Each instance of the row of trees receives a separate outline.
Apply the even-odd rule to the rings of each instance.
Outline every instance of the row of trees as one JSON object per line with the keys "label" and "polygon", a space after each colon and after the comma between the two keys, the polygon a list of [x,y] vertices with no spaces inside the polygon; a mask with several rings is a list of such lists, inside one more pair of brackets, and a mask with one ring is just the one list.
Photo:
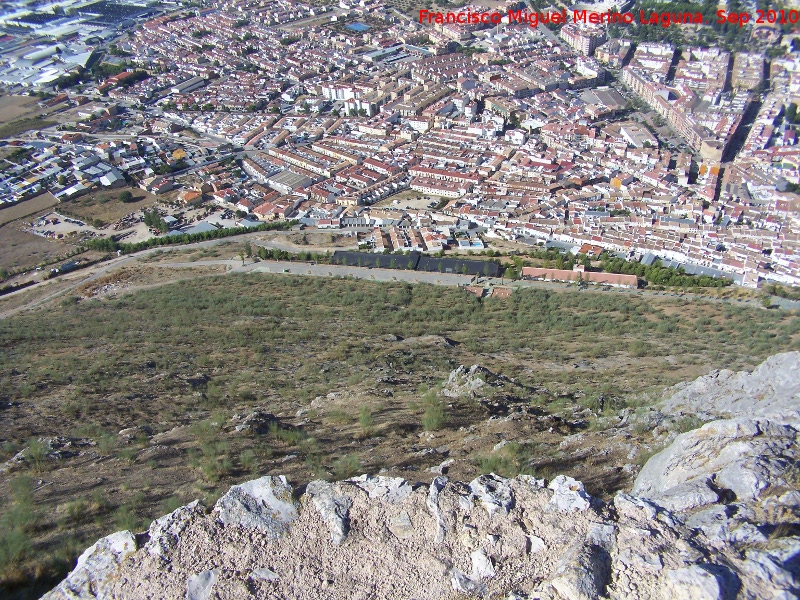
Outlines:
{"label": "row of trees", "polygon": [[[303,262],[309,262],[330,263],[331,255],[327,253],[313,253],[309,251],[302,251],[296,254],[287,251],[276,249],[270,249],[263,247],[259,247],[257,253],[258,257],[262,260],[268,260],[291,261],[295,260]],[[245,246],[245,253],[248,257],[253,254],[248,242]]]}
{"label": "row of trees", "polygon": [[111,238],[98,238],[89,240],[84,244],[87,249],[105,252],[115,252],[119,251],[124,254],[128,254],[155,247],[193,243],[249,233],[264,231],[283,230],[291,228],[296,222],[265,223],[254,227],[246,227],[224,228],[204,232],[157,237],[135,243],[121,243]]}
{"label": "row of trees", "polygon": [[717,278],[703,275],[699,276],[686,274],[683,268],[664,267],[660,260],[656,260],[652,265],[647,265],[637,262],[632,262],[603,253],[600,258],[603,271],[611,273],[626,274],[632,274],[650,283],[657,285],[680,287],[725,287],[731,284],[730,280],[723,278]]}

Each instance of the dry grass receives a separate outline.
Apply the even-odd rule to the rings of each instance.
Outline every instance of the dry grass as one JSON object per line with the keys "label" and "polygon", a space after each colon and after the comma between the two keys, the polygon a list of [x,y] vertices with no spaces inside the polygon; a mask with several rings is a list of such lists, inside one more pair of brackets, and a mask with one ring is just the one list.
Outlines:
{"label": "dry grass", "polygon": [[0,268],[12,269],[20,267],[31,268],[41,263],[50,262],[58,257],[67,255],[75,249],[75,245],[62,241],[49,239],[21,230],[16,223],[10,223],[0,228]]}
{"label": "dry grass", "polygon": [[[62,204],[62,211],[68,213],[88,222],[98,219],[105,224],[110,224],[131,213],[144,208],[149,208],[156,203],[156,196],[138,188],[119,188],[117,189],[100,191],[88,194]],[[126,190],[130,191],[135,201],[124,203],[118,200],[119,195]]]}
{"label": "dry grass", "polygon": [[[33,493],[44,520],[33,536],[39,553],[19,567],[32,584],[50,583],[65,570],[53,558],[61,551],[72,560],[81,547],[63,549],[69,540],[93,540],[122,524],[139,527],[177,497],[187,501],[200,495],[210,502],[231,484],[259,474],[286,474],[293,483],[381,470],[414,480],[434,477],[429,468],[452,456],[451,477],[469,481],[483,468],[548,476],[562,472],[586,481],[589,492],[606,497],[631,482],[620,467],[628,461],[627,450],[603,452],[609,439],[574,416],[591,397],[604,396],[604,413],[641,404],[643,393],[705,373],[711,368],[753,366],[770,353],[798,347],[797,317],[784,313],[701,302],[691,303],[691,319],[675,321],[673,307],[683,306],[684,299],[532,290],[519,291],[506,302],[480,301],[455,289],[425,285],[253,274],[212,277],[157,287],[111,299],[57,302],[32,314],[0,321],[0,389],[11,406],[3,410],[2,459],[8,459],[34,436],[89,437],[98,444],[79,457],[45,465],[49,485]],[[486,395],[530,409],[524,419],[491,419],[476,398],[442,399],[429,391],[444,383],[453,367],[478,363],[517,381]],[[127,283],[187,275],[150,263],[123,273]],[[271,415],[258,430],[236,431],[236,424],[256,411]],[[564,435],[587,431],[585,443],[573,452],[558,449]],[[137,425],[149,425],[155,436],[124,440],[116,432]],[[516,443],[495,456],[491,450],[500,438]],[[0,476],[0,497],[9,497],[10,478]],[[92,502],[95,492],[111,500],[107,503]],[[599,355],[575,368],[585,353]],[[601,339],[608,351],[594,352]]]}
{"label": "dry grass", "polygon": [[48,192],[19,203],[0,209],[0,227],[5,224],[40,212],[57,205],[59,202],[55,196]]}
{"label": "dry grass", "polygon": [[7,123],[25,116],[29,116],[40,113],[41,111],[37,103],[38,98],[29,96],[15,96],[4,96],[0,97],[0,122]]}

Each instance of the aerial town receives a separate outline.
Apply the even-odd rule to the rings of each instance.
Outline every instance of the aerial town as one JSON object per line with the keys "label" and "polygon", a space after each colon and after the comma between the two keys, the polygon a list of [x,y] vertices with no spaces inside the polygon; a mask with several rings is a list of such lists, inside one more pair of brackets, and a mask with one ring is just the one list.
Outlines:
{"label": "aerial town", "polygon": [[[54,217],[30,224],[37,235],[123,240],[281,221],[352,235],[366,251],[431,253],[483,250],[500,241],[524,249],[538,246],[665,265],[755,288],[762,282],[800,284],[800,164],[797,105],[800,94],[800,59],[778,25],[747,23],[748,34],[760,43],[735,52],[697,40],[697,46],[625,38],[626,28],[586,19],[586,10],[606,12],[611,6],[554,7],[567,17],[565,24],[524,22],[523,3],[492,4],[501,21],[450,18],[438,23],[415,8],[375,0],[305,3],[294,0],[134,4],[74,1],[21,6],[0,15],[0,83],[8,94],[35,96],[48,121],[8,135],[0,180],[0,203],[20,203],[48,191],[63,205],[100,190],[138,188],[155,197],[168,231],[139,227],[141,212],[102,224]],[[459,9],[479,16],[487,7],[469,6]]]}
{"label": "aerial town", "polygon": [[787,600],[800,590],[800,0],[374,0],[0,0],[0,600],[296,599]]}

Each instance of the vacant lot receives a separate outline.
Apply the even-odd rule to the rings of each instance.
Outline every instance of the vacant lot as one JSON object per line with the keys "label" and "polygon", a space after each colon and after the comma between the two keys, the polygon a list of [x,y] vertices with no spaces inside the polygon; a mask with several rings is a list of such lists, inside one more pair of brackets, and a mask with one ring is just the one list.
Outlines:
{"label": "vacant lot", "polygon": [[0,123],[9,123],[20,118],[34,116],[42,112],[37,103],[38,98],[27,96],[0,96]]}
{"label": "vacant lot", "polygon": [[0,226],[10,222],[45,210],[58,204],[58,199],[48,192],[11,206],[0,208]]}
{"label": "vacant lot", "polygon": [[45,238],[22,230],[19,222],[13,222],[0,227],[0,267],[5,269],[26,268],[34,267],[43,262],[49,262],[74,250],[75,246],[69,243]]}
{"label": "vacant lot", "polygon": [[13,138],[24,132],[33,130],[37,131],[55,125],[55,121],[48,120],[37,117],[33,118],[27,118],[14,121],[6,124],[0,125],[0,139],[5,138]]}
{"label": "vacant lot", "polygon": [[[618,422],[619,410],[644,408],[663,387],[720,368],[751,367],[773,352],[799,348],[800,321],[795,314],[671,298],[523,289],[504,300],[479,300],[458,288],[260,274],[203,277],[106,299],[92,297],[124,279],[116,274],[82,290],[89,298],[68,296],[45,308],[0,322],[0,442],[4,461],[26,446],[31,459],[14,472],[0,476],[0,498],[18,499],[0,509],[0,523],[21,523],[0,542],[18,551],[0,564],[0,593],[18,589],[21,597],[32,597],[60,578],[87,543],[118,528],[143,529],[145,521],[198,496],[211,503],[229,484],[263,474],[286,474],[294,483],[385,470],[412,480],[432,479],[431,467],[453,458],[450,475],[467,480],[486,470],[511,475],[521,471],[546,477],[562,472],[584,479],[590,492],[606,497],[630,483],[630,447],[653,443],[650,429],[625,440],[592,424],[601,416]],[[481,364],[500,376],[476,396],[444,398],[436,393],[457,365]],[[37,438],[70,437],[70,450],[56,461]],[[565,435],[585,433],[579,453],[564,452],[560,447]],[[147,279],[154,266],[140,267],[127,281]],[[514,410],[516,419],[488,419]],[[491,449],[503,439],[512,442],[500,452]]]}
{"label": "vacant lot", "polygon": [[[112,190],[105,190],[85,195],[70,201],[63,202],[59,210],[91,223],[98,219],[106,225],[112,223],[129,214],[138,210],[151,207],[156,201],[156,196],[138,188],[120,188]],[[134,197],[132,202],[125,203],[117,199],[124,190],[130,191]]]}

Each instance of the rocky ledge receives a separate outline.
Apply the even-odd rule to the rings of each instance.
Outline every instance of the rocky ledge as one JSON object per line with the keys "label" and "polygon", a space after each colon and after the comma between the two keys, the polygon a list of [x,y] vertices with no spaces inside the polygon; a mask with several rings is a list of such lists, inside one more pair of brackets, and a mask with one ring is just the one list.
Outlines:
{"label": "rocky ledge", "polygon": [[[340,482],[315,481],[297,491],[283,477],[268,476],[233,487],[209,511],[195,501],[153,522],[146,533],[119,532],[98,541],[81,556],[73,572],[44,598],[186,598],[197,600],[216,598],[432,598],[480,597],[582,600],[600,598],[678,600],[790,599],[800,596],[800,557],[798,472],[800,420],[784,400],[797,392],[792,383],[800,355],[791,352],[753,374],[770,378],[780,363],[779,385],[761,386],[744,374],[723,377],[729,387],[758,389],[759,414],[748,416],[728,405],[716,412],[713,403],[724,401],[708,378],[696,384],[695,395],[706,394],[705,411],[733,417],[710,422],[679,437],[645,464],[630,494],[619,493],[607,504],[589,496],[580,482],[560,475],[549,482],[527,476],[508,479],[489,473],[466,484],[438,476],[429,485],[366,475]],[[777,410],[766,410],[770,393],[781,398]],[[688,388],[679,390],[681,403],[692,401]]]}

